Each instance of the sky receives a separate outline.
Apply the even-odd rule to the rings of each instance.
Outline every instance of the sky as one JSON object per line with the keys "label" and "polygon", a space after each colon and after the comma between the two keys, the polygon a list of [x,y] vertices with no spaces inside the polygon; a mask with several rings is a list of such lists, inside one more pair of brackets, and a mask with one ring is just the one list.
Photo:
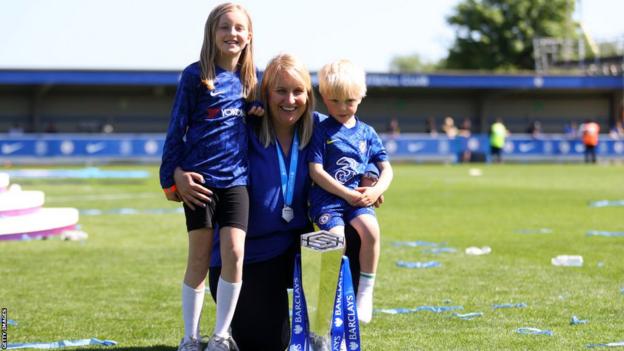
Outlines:
{"label": "sky", "polygon": [[[223,1],[187,0],[0,0],[0,68],[49,69],[109,69],[180,70],[198,59],[203,37],[204,23],[211,9]],[[279,53],[286,52],[296,55],[314,72],[324,64],[342,58],[347,58],[361,65],[369,72],[387,72],[392,58],[398,55],[418,54],[426,61],[436,61],[444,57],[454,38],[454,29],[447,24],[446,19],[461,0],[264,0],[239,1],[250,11],[253,20],[255,61],[262,70],[270,58]],[[615,39],[624,37],[624,0],[585,0],[576,15],[594,39]]]}

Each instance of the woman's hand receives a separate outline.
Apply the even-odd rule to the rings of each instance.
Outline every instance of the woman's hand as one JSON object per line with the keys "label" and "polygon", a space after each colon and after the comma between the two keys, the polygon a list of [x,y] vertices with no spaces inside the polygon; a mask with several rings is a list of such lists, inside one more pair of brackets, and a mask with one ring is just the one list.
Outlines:
{"label": "woman's hand", "polygon": [[197,207],[206,207],[206,204],[212,202],[213,192],[201,185],[204,181],[203,177],[201,174],[193,172],[187,172],[178,167],[177,167],[174,173],[174,178],[177,189],[177,195],[181,201],[183,201],[187,206],[193,210]]}

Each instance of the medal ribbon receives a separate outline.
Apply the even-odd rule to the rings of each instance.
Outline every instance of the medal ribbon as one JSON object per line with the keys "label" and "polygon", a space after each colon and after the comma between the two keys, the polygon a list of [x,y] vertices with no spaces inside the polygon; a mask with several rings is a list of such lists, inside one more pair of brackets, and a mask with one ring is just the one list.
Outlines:
{"label": "medal ribbon", "polygon": [[284,207],[291,207],[293,198],[298,158],[298,153],[299,141],[298,134],[296,131],[295,133],[290,151],[291,155],[289,170],[287,174],[284,156],[278,142],[275,143],[277,151],[280,169],[281,185],[284,202]]}
{"label": "medal ribbon", "polygon": [[308,323],[307,307],[302,287],[301,261],[299,253],[295,259],[293,283],[293,304],[291,320],[291,335],[290,344],[288,350],[291,351],[303,351],[308,350],[308,338],[309,334]]}
{"label": "medal ribbon", "polygon": [[340,351],[340,345],[344,336],[346,342],[347,350],[356,351],[361,351],[359,324],[359,320],[357,315],[356,300],[348,257],[343,256],[341,266],[336,296],[332,326],[331,336],[332,340],[332,350],[336,351]]}
{"label": "medal ribbon", "polygon": [[[360,351],[361,349],[359,326],[359,322],[357,314],[356,300],[348,258],[343,255],[335,299],[332,322],[331,335],[332,351],[340,351],[340,346],[344,337],[346,343],[347,349],[351,351]],[[291,320],[291,339],[288,351],[307,351],[309,334],[307,307],[302,286],[302,279],[300,255],[297,255],[295,259],[294,275],[293,280],[293,304]]]}

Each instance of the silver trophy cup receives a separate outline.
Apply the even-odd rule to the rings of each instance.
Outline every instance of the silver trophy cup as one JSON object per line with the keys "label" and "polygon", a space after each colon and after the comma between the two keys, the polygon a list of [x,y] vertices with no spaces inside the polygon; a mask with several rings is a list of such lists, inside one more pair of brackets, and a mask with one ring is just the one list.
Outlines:
{"label": "silver trophy cup", "polygon": [[330,332],[333,315],[335,298],[341,263],[345,245],[345,240],[343,236],[325,231],[319,231],[305,234],[301,236],[301,251],[302,285],[307,305],[310,332],[309,341],[311,351],[331,351],[331,339]]}

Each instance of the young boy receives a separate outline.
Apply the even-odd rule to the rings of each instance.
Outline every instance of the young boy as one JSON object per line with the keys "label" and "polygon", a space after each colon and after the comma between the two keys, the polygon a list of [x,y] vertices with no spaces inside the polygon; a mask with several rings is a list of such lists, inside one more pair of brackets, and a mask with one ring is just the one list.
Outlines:
{"label": "young boy", "polygon": [[[389,187],[393,174],[386,152],[379,137],[373,128],[360,121],[355,115],[359,104],[366,93],[365,72],[349,61],[341,60],[324,66],[319,73],[319,83],[320,93],[331,117],[320,122],[314,131],[308,158],[310,174],[315,184],[310,191],[310,214],[316,225],[321,229],[343,235],[345,223],[350,223],[357,231],[361,239],[360,260],[361,269],[357,298],[357,310],[360,321],[367,324],[372,319],[373,301],[373,290],[380,249],[380,229],[372,206],[378,198]],[[375,163],[380,172],[378,182],[373,187],[357,187],[369,163]]]}

